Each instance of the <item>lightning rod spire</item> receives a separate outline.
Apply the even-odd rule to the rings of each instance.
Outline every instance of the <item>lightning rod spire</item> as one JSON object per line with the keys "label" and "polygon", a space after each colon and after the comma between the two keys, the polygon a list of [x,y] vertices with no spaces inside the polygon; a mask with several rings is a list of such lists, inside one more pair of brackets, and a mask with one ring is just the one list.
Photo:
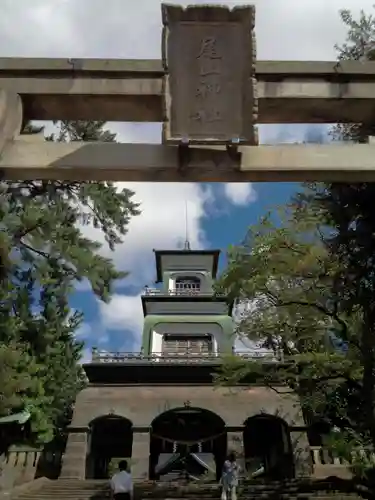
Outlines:
{"label": "lightning rod spire", "polygon": [[188,207],[187,200],[185,200],[185,241],[184,250],[191,250],[189,238],[188,219]]}

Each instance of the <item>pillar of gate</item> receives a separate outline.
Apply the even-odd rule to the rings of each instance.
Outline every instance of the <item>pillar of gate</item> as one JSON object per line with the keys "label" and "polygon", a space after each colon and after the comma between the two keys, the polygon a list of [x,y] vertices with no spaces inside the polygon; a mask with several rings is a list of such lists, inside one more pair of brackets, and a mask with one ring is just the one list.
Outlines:
{"label": "pillar of gate", "polygon": [[148,479],[149,473],[150,442],[150,435],[149,431],[143,431],[141,432],[133,431],[133,443],[132,447],[131,468],[132,476],[136,479]]}
{"label": "pillar of gate", "polygon": [[68,430],[69,432],[65,452],[62,459],[62,466],[59,478],[64,478],[85,479],[86,475],[86,469],[88,445],[89,428],[84,427],[78,428],[70,427]]}
{"label": "pillar of gate", "polygon": [[21,130],[23,117],[22,108],[22,102],[20,96],[12,92],[0,89],[0,154],[7,143],[15,139],[19,135]]}

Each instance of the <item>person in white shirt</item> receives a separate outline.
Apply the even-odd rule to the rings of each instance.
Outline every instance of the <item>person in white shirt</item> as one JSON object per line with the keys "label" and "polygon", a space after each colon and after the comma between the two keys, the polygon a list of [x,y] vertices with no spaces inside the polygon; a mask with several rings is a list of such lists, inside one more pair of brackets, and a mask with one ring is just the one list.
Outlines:
{"label": "person in white shirt", "polygon": [[116,500],[132,500],[133,496],[133,483],[131,475],[127,470],[128,468],[128,464],[126,460],[122,460],[119,464],[119,472],[115,473],[110,481],[110,485],[112,493],[112,497]]}

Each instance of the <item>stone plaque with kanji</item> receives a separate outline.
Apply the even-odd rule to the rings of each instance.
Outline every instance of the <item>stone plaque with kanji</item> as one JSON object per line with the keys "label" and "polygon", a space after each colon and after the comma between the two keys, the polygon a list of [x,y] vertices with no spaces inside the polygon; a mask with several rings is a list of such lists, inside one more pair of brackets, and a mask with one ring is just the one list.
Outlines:
{"label": "stone plaque with kanji", "polygon": [[183,141],[199,144],[224,144],[235,140],[245,144],[257,144],[256,124],[258,109],[256,91],[255,68],[256,52],[254,32],[255,6],[245,6],[232,8],[221,6],[190,6],[186,8],[172,5],[162,5],[163,27],[162,48],[165,73],[164,86],[165,120],[163,128],[163,142],[176,143]]}

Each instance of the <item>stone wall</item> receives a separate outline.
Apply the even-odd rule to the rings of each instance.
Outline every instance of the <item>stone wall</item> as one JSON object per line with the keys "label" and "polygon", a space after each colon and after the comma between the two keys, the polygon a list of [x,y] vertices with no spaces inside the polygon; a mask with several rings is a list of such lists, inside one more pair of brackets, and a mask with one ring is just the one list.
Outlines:
{"label": "stone wall", "polygon": [[72,429],[68,436],[65,453],[63,457],[60,477],[64,478],[85,479],[86,473],[87,452],[88,436],[88,428],[82,428],[78,429]]}
{"label": "stone wall", "polygon": [[262,412],[282,417],[289,425],[299,426],[304,424],[298,399],[289,395],[282,396],[268,388],[256,386],[243,389],[230,390],[226,388],[215,388],[211,386],[88,386],[77,397],[72,423],[72,427],[87,427],[95,418],[112,413],[127,418],[137,427],[149,427],[154,419],[166,410],[184,406],[185,402],[190,401],[190,406],[209,410],[219,415],[225,422],[227,426],[242,426],[246,419]]}
{"label": "stone wall", "polygon": [[0,490],[6,491],[10,490],[14,487],[27,483],[39,477],[46,477],[50,479],[55,479],[59,476],[60,470],[62,453],[59,451],[46,451],[30,448],[14,447],[5,455],[0,456]]}
{"label": "stone wall", "polygon": [[[90,424],[94,419],[111,414],[126,418],[132,422],[134,430],[133,434],[132,473],[135,478],[144,479],[148,476],[148,468],[150,447],[149,428],[155,418],[166,411],[187,405],[212,411],[223,419],[228,429],[228,448],[236,448],[240,445],[242,435],[241,428],[249,417],[263,413],[280,416],[290,426],[293,446],[296,451],[296,467],[298,475],[310,475],[310,455],[305,432],[294,433],[292,428],[304,425],[299,401],[279,388],[279,394],[263,386],[252,386],[233,390],[208,386],[134,386],[118,385],[108,386],[90,385],[77,396],[71,429],[63,462],[61,477],[83,479],[85,478],[88,436]],[[237,445],[232,447],[232,441]]]}

